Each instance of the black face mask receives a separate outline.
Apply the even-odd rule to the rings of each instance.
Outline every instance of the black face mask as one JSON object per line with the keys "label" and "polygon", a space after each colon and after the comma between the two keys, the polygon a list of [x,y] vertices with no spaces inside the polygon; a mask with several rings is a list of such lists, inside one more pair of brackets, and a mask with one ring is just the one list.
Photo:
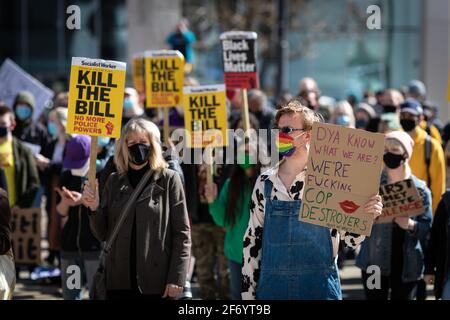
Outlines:
{"label": "black face mask", "polygon": [[133,164],[137,165],[141,165],[148,161],[150,153],[150,147],[144,144],[140,143],[132,145],[127,149],[129,149],[130,159]]}
{"label": "black face mask", "polygon": [[365,129],[369,123],[369,121],[364,119],[357,119],[355,123],[355,127],[359,129]]}
{"label": "black face mask", "polygon": [[412,131],[416,126],[417,125],[415,120],[409,119],[402,119],[401,118],[400,123],[403,129],[407,132]]}
{"label": "black face mask", "polygon": [[6,127],[0,127],[0,138],[3,138],[7,136],[8,132],[8,128]]}
{"label": "black face mask", "polygon": [[384,105],[383,108],[383,112],[386,113],[393,113],[397,112],[397,107],[392,105]]}
{"label": "black face mask", "polygon": [[384,162],[387,167],[391,169],[395,169],[397,168],[402,164],[403,164],[405,159],[404,155],[393,154],[393,153],[388,152],[384,154],[383,159]]}

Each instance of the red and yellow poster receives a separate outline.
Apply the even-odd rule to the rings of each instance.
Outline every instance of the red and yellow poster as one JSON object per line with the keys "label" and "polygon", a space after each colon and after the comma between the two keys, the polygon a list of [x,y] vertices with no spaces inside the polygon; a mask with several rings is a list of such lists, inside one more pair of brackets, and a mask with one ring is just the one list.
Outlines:
{"label": "red and yellow poster", "polygon": [[183,86],[184,78],[184,57],[178,50],[161,50],[157,51],[148,51],[145,55],[145,75],[146,97],[146,107],[174,107],[182,103]]}
{"label": "red and yellow poster", "polygon": [[185,127],[187,134],[187,146],[190,148],[200,148],[208,146],[215,147],[227,146],[227,119],[226,100],[225,85],[215,85],[188,87],[184,87],[184,111]]}
{"label": "red and yellow poster", "polygon": [[122,62],[83,58],[79,57],[73,57],[71,70],[68,109],[68,119],[66,133],[120,138],[123,105],[126,70],[126,63]]}

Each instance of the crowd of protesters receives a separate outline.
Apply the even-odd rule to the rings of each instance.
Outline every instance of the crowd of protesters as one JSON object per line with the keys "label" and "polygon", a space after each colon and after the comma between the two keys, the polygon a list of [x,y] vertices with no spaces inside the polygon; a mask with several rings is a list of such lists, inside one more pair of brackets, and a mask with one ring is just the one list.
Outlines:
{"label": "crowd of protesters", "polygon": [[[21,91],[9,107],[0,101],[0,254],[12,256],[10,220],[12,215],[22,208],[42,207],[48,219],[45,235],[49,245],[45,264],[61,269],[63,299],[82,299],[82,290],[67,287],[69,266],[77,265],[82,269],[85,288],[93,287],[95,273],[101,263],[101,249],[113,233],[115,237],[105,260],[107,298],[112,299],[152,299],[189,297],[189,282],[198,281],[200,299],[342,299],[339,269],[343,258],[349,251],[356,252],[356,266],[361,268],[361,277],[367,299],[426,299],[425,284],[434,284],[436,298],[450,299],[450,192],[446,192],[450,175],[450,123],[444,126],[438,116],[439,106],[428,100],[425,84],[414,79],[403,89],[390,88],[377,92],[365,92],[360,102],[354,96],[338,101],[324,95],[313,77],[302,78],[295,94],[285,92],[275,100],[270,100],[262,90],[254,89],[248,91],[249,128],[267,130],[266,145],[255,146],[245,140],[237,144],[234,164],[214,165],[212,182],[208,182],[208,165],[183,163],[173,152],[175,141],[162,141],[162,119],[155,109],[144,108],[145,96],[128,86],[124,93],[121,138],[116,140],[104,137],[98,137],[97,146],[91,146],[91,137],[66,134],[68,93],[58,93],[52,106],[33,122],[36,106],[35,97],[28,91]],[[318,121],[385,134],[384,168],[380,178],[380,185],[411,179],[422,197],[424,207],[422,215],[396,218],[392,223],[374,225],[370,237],[298,222],[313,122]],[[279,151],[279,164],[267,169],[259,162],[257,149],[270,150],[271,129],[278,129],[291,147]],[[183,47],[188,64],[187,73],[193,70],[193,57],[191,44],[196,38],[182,21],[166,41],[174,48]],[[241,112],[243,101],[239,90],[228,90],[227,96],[228,127],[235,130],[245,128]],[[364,211],[375,219],[382,213],[382,198],[375,194],[364,206]],[[169,112],[169,129],[184,128],[183,107],[172,107]],[[367,287],[369,265],[378,265],[381,271],[381,287],[373,289]],[[96,148],[97,183],[94,187],[87,182],[91,147]],[[198,80],[186,76],[185,85],[199,85]]]}

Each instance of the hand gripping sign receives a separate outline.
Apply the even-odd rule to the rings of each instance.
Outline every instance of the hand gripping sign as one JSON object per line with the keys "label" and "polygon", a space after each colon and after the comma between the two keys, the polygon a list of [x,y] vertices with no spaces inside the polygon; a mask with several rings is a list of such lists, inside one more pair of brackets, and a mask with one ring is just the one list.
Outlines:
{"label": "hand gripping sign", "polygon": [[187,132],[187,146],[190,148],[201,148],[209,146],[220,147],[227,146],[227,121],[226,100],[225,87],[222,83],[218,85],[210,85],[190,87],[184,87],[184,93],[183,97],[184,105],[185,128]]}
{"label": "hand gripping sign", "polygon": [[177,50],[159,50],[157,51],[147,51],[145,54],[145,75],[146,97],[146,107],[174,107],[181,104],[184,76],[184,56]]}
{"label": "hand gripping sign", "polygon": [[384,148],[384,135],[346,127],[315,122],[313,126],[303,194],[299,220],[304,222],[368,236],[371,232],[374,216],[364,212],[364,206],[370,198],[378,193]]}
{"label": "hand gripping sign", "polygon": [[122,62],[77,57],[73,57],[70,79],[70,83],[68,107],[68,119],[66,132],[72,134],[91,135],[91,142],[89,180],[92,188],[95,189],[95,177],[97,149],[97,136],[120,138],[123,105],[126,70],[126,63]]}

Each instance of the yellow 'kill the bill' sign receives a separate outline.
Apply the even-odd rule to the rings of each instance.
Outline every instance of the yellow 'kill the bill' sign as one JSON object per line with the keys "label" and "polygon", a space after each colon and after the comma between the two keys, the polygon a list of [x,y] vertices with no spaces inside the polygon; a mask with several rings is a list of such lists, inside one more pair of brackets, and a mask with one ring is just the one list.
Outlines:
{"label": "yellow 'kill the bill' sign", "polygon": [[184,92],[183,96],[185,128],[187,135],[187,146],[190,148],[200,148],[208,146],[217,146],[215,147],[227,146],[227,118],[226,103],[225,84],[213,85],[189,87],[184,87]]}
{"label": "yellow 'kill the bill' sign", "polygon": [[123,105],[126,70],[126,63],[122,62],[83,58],[79,57],[73,57],[70,78],[70,83],[68,107],[68,119],[66,133],[120,138]]}
{"label": "yellow 'kill the bill' sign", "polygon": [[185,62],[184,57],[178,50],[159,50],[157,51],[149,51],[145,53],[145,75],[146,97],[146,107],[173,107],[181,104],[182,95],[183,93],[184,71],[184,66]]}
{"label": "yellow 'kill the bill' sign", "polygon": [[145,73],[145,61],[144,54],[138,54],[133,57],[132,62],[132,73],[133,83],[134,87],[140,94],[145,92],[145,83],[144,79]]}

